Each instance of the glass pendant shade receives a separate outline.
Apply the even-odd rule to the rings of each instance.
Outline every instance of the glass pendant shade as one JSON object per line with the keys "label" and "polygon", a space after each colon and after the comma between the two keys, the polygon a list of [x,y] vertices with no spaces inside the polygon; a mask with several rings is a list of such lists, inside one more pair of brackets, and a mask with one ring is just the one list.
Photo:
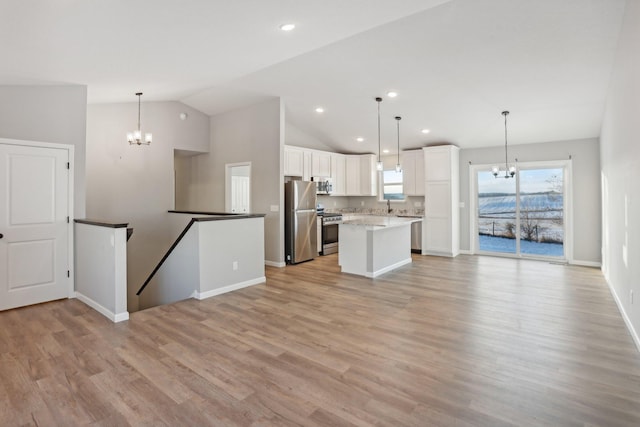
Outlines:
{"label": "glass pendant shade", "polygon": [[400,141],[399,129],[399,125],[401,118],[400,116],[396,116],[395,118],[397,125],[397,161],[396,165],[395,170],[398,173],[402,172],[402,170],[400,162],[400,144],[399,139]]}

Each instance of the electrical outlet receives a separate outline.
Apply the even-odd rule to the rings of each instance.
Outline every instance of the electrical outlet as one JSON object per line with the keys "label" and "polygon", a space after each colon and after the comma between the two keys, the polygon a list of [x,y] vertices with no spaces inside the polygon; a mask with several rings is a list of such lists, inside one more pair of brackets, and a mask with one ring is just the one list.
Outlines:
{"label": "electrical outlet", "polygon": [[364,206],[365,202],[363,201],[361,201],[361,206]]}
{"label": "electrical outlet", "polygon": [[238,261],[233,261],[232,266],[232,267],[234,271],[238,270]]}

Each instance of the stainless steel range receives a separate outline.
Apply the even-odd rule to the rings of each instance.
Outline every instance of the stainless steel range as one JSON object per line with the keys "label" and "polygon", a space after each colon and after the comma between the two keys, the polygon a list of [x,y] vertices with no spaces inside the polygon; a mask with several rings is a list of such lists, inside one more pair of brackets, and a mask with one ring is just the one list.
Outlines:
{"label": "stainless steel range", "polygon": [[339,230],[339,224],[342,223],[342,214],[336,213],[328,213],[324,212],[321,213],[322,223],[322,250],[321,255],[326,255],[336,253],[338,252]]}

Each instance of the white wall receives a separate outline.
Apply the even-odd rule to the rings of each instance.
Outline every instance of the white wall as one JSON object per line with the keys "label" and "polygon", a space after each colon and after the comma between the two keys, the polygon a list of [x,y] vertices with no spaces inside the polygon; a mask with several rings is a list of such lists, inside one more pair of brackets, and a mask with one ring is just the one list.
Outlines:
{"label": "white wall", "polygon": [[171,303],[194,296],[201,299],[260,283],[265,282],[264,249],[264,223],[262,217],[254,218],[205,221],[195,222],[149,283],[140,296],[140,306],[144,308]]}
{"label": "white wall", "polygon": [[79,218],[85,217],[85,152],[86,130],[87,86],[68,85],[60,86],[46,86],[0,86],[0,137],[7,138],[54,143],[75,145],[74,190],[74,217]]}
{"label": "white wall", "polygon": [[[573,253],[575,262],[582,262],[599,264],[601,259],[601,229],[599,167],[599,145],[597,139],[573,140],[509,146],[510,162],[515,158],[520,162],[527,162],[557,160],[566,160],[572,155],[574,229]],[[469,162],[476,165],[492,165],[504,160],[504,146],[476,149],[461,149],[460,154],[460,201],[464,202],[465,207],[460,209],[460,240],[461,250],[470,250],[470,225]]]}
{"label": "white wall", "polygon": [[[628,1],[605,110],[603,125],[601,135],[601,170],[603,201],[602,249],[604,274],[612,289],[627,323],[640,349],[640,279],[640,144],[638,136],[638,122],[640,118],[640,1]],[[634,292],[634,302],[631,303],[630,291]]]}
{"label": "white wall", "polygon": [[[174,208],[174,149],[207,152],[209,145],[209,117],[179,102],[142,102],[142,132],[153,132],[153,143],[149,146],[130,146],[126,140],[126,134],[137,127],[138,103],[90,105],[87,110],[87,218],[128,223],[135,231],[128,243],[127,259],[128,267],[128,311],[137,311],[138,301],[135,294],[177,236],[168,227],[169,215],[167,211]],[[187,120],[181,121],[179,115],[182,111],[188,114]]]}
{"label": "white wall", "polygon": [[314,149],[328,151],[332,152],[336,150],[330,147],[324,142],[307,133],[289,122],[286,122],[285,127],[285,145],[289,145],[294,146]]}
{"label": "white wall", "polygon": [[74,228],[75,234],[76,270],[75,290],[78,298],[116,323],[128,319],[126,289],[127,285],[126,276],[127,267],[126,260],[127,245],[126,240],[126,228],[116,228],[77,223]]}
{"label": "white wall", "polygon": [[[266,213],[264,222],[265,234],[265,257],[267,262],[280,265],[284,263],[284,225],[283,206],[284,180],[282,170],[284,135],[284,108],[279,98],[238,110],[211,117],[210,153],[193,157],[192,164],[198,178],[192,184],[195,188],[196,200],[190,201],[188,209],[223,212],[225,208],[225,164],[231,163],[251,162],[251,209],[253,213]],[[272,206],[277,207],[277,212],[270,211]]]}

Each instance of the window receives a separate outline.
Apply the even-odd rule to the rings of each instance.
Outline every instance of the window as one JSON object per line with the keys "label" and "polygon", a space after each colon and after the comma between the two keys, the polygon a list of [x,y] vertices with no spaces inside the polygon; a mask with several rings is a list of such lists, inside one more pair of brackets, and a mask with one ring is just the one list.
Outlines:
{"label": "window", "polygon": [[382,200],[404,200],[405,198],[403,191],[403,172],[397,172],[394,170],[386,170],[382,172]]}

